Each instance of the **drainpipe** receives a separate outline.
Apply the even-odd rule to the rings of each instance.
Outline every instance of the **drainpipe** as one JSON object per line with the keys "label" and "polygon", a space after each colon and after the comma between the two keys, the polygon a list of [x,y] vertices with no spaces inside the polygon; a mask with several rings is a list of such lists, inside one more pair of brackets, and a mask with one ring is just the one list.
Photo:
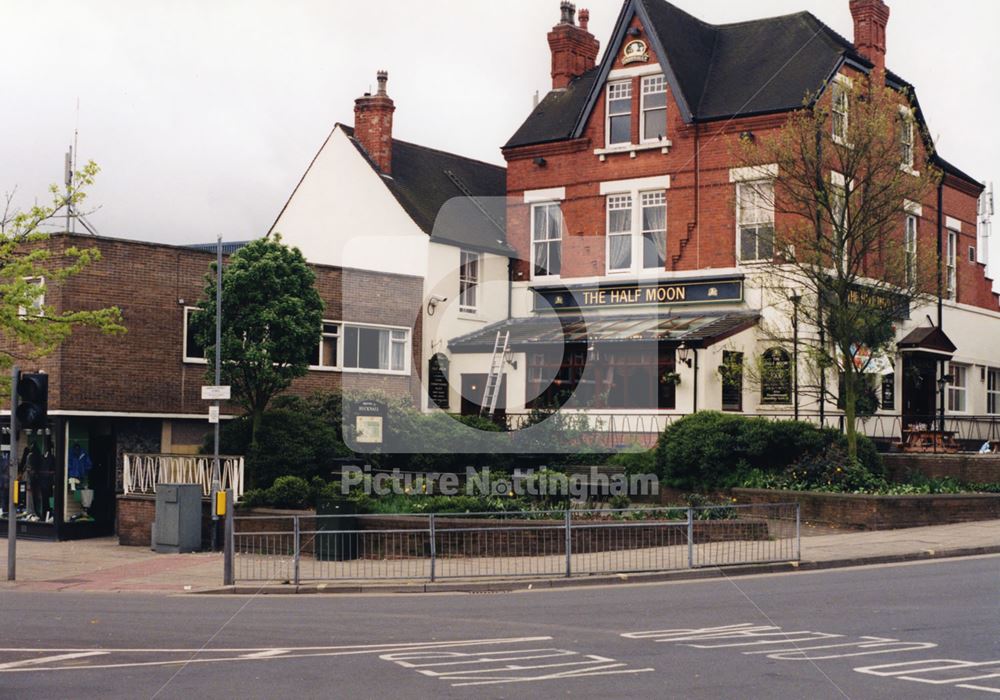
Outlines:
{"label": "drainpipe", "polygon": [[[943,275],[943,246],[944,226],[943,203],[943,175],[937,186],[937,289],[938,295],[937,306],[938,328],[943,330],[943,296],[944,292]],[[939,384],[939,430],[943,432],[945,428],[945,409],[946,385],[942,380]],[[939,360],[939,377],[943,378],[946,373],[944,360]]]}
{"label": "drainpipe", "polygon": [[693,370],[694,374],[693,379],[693,413],[698,413],[698,384],[699,362],[699,353],[697,347],[693,351]]}
{"label": "drainpipe", "polygon": [[508,279],[507,302],[507,320],[512,319],[512,298],[513,282],[515,270],[514,258],[508,258],[507,269],[508,267]]}

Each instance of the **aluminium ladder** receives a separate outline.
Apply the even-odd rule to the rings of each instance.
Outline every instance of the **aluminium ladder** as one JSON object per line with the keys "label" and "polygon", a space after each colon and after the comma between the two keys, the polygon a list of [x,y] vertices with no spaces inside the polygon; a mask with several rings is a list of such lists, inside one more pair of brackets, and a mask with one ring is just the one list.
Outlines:
{"label": "aluminium ladder", "polygon": [[481,416],[490,418],[494,416],[498,401],[500,388],[504,372],[505,357],[509,348],[510,334],[509,330],[505,332],[498,331],[495,341],[489,374],[484,391],[484,396],[481,409]]}

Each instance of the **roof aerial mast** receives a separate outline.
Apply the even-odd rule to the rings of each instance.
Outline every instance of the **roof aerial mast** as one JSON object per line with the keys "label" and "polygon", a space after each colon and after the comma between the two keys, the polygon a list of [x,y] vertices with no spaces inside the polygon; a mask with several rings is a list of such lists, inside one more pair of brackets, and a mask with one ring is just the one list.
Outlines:
{"label": "roof aerial mast", "polygon": [[79,122],[79,106],[80,102],[78,97],[77,101],[76,122],[73,143],[69,148],[65,156],[66,213],[66,233],[75,233],[76,224],[77,220],[91,236],[98,236],[99,234],[95,226],[80,212],[76,210],[73,200],[73,182],[77,165]]}

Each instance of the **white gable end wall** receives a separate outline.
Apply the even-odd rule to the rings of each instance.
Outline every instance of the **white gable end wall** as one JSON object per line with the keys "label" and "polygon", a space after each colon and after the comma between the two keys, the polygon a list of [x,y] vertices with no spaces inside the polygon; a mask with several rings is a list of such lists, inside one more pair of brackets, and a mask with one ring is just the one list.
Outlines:
{"label": "white gable end wall", "polygon": [[389,190],[383,180],[339,126],[334,129],[280,215],[272,230],[281,234],[285,243],[299,248],[307,259],[313,263],[391,273],[424,276],[428,252],[429,238],[409,217]]}

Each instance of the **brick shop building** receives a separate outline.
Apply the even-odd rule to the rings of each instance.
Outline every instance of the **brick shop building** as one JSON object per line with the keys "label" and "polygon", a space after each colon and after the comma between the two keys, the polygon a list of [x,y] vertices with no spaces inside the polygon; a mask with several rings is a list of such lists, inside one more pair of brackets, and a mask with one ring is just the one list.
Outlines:
{"label": "brick shop building", "polygon": [[[48,435],[21,434],[20,449],[51,438],[57,467],[50,522],[19,522],[26,535],[64,539],[110,533],[115,517],[115,495],[120,489],[123,453],[197,454],[211,428],[207,421],[207,403],[201,399],[201,387],[208,383],[203,350],[196,345],[187,325],[216,255],[213,250],[87,236],[56,234],[44,243],[57,251],[69,247],[98,248],[102,258],[63,284],[47,286],[44,303],[58,310],[120,307],[127,333],[109,337],[91,329],[78,329],[53,355],[37,361],[21,361],[21,371],[43,371],[49,375]],[[421,330],[411,309],[421,293],[421,278],[313,265],[317,287],[325,306],[323,334],[308,375],[294,382],[291,392],[302,394],[343,389],[372,390],[398,397],[416,397],[419,384],[414,369],[420,362]],[[68,480],[81,470],[94,493],[89,518],[79,519],[83,511]],[[75,445],[89,456],[89,467],[82,468],[72,454]],[[222,405],[223,417],[239,413],[238,407]],[[9,435],[4,434],[5,449],[9,449]]]}

